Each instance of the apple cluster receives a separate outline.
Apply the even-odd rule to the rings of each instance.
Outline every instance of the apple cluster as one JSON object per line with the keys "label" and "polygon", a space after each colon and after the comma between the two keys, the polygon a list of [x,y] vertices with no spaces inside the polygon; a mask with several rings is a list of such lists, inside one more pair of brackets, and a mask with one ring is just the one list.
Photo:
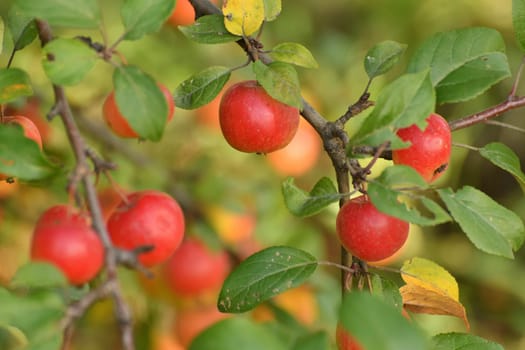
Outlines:
{"label": "apple cluster", "polygon": [[[170,196],[162,192],[149,190],[130,193],[124,196],[107,220],[107,229],[113,245],[124,250],[135,250],[142,247],[150,247],[147,252],[139,254],[138,259],[144,266],[149,267],[162,263],[168,260],[181,244],[184,236],[185,226],[184,215],[178,203]],[[31,245],[31,258],[35,261],[43,261],[51,263],[58,267],[73,285],[80,285],[90,281],[100,272],[104,263],[104,247],[98,235],[91,227],[89,215],[70,205],[56,205],[45,211],[38,220],[34,229]]]}
{"label": "apple cluster", "polygon": [[[342,244],[349,253],[365,261],[373,262],[389,258],[400,249],[408,238],[409,224],[402,220],[378,211],[367,195],[362,195],[351,199],[341,207],[336,220],[336,231]],[[451,132],[447,122],[442,116],[433,113],[426,118],[426,127],[422,130],[416,125],[397,130],[397,135],[404,141],[410,144],[407,148],[393,150],[393,164],[406,165],[412,167],[429,183],[439,178],[448,167],[451,150]]]}

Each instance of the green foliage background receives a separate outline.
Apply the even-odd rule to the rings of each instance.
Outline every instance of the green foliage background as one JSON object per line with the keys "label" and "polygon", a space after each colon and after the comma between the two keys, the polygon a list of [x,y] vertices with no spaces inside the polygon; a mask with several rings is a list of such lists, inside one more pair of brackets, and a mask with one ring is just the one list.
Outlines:
{"label": "green foliage background", "polygon": [[[436,32],[471,26],[486,26],[499,30],[505,38],[510,65],[514,75],[521,59],[512,29],[511,1],[476,0],[396,0],[354,0],[289,0],[283,2],[283,12],[277,20],[265,26],[262,41],[268,49],[283,41],[299,42],[310,49],[319,63],[319,69],[299,69],[300,80],[308,98],[312,96],[322,114],[329,119],[336,119],[360,96],[368,80],[362,63],[366,51],[379,41],[394,40],[408,45],[405,55],[393,71],[376,79],[371,87],[372,101],[380,89],[404,70],[409,57],[424,39]],[[280,191],[281,176],[275,173],[262,156],[242,154],[230,148],[219,133],[198,122],[194,112],[177,109],[174,120],[169,124],[160,143],[118,140],[110,134],[94,132],[84,123],[79,124],[96,150],[119,165],[113,176],[126,189],[156,188],[170,192],[184,204],[200,207],[216,204],[237,209],[247,200],[257,207],[257,236],[264,245],[288,244],[305,250],[319,258],[338,261],[338,248],[334,233],[336,205],[316,216],[306,219],[294,218],[285,208]],[[487,255],[475,249],[455,224],[444,224],[433,229],[415,230],[406,257],[422,256],[440,263],[457,278],[460,286],[460,299],[466,307],[475,334],[499,342],[508,350],[525,348],[525,256],[522,249],[514,261]],[[129,63],[139,66],[173,91],[178,84],[192,74],[212,65],[234,66],[244,62],[246,56],[234,44],[200,45],[190,42],[176,28],[164,26],[159,33],[134,42],[124,42],[118,47]],[[37,216],[52,203],[66,201],[64,176],[50,182],[34,186],[24,185],[16,196],[0,201],[4,217],[0,224],[0,284],[7,282],[17,267],[27,261],[29,236]],[[512,177],[489,163],[478,154],[459,147],[454,147],[452,164],[439,184],[455,188],[467,184],[478,188],[525,219],[525,197]],[[112,87],[111,66],[98,63],[81,84],[66,89],[77,114],[87,121],[88,126],[103,127],[101,107],[103,100]],[[148,349],[152,327],[156,327],[170,306],[147,296],[138,284],[134,274],[123,270],[123,277],[137,320],[140,349]],[[102,344],[118,344],[118,332],[109,304],[103,303],[96,306],[80,323],[75,349],[97,349]],[[505,142],[525,162],[524,133],[492,125],[479,125],[453,133],[454,142],[481,147],[493,141]],[[38,41],[15,56],[14,65],[30,72],[36,94],[43,98],[43,114],[51,107],[52,92],[40,62],[41,55]],[[513,81],[508,79],[485,94],[467,103],[438,106],[438,111],[451,121],[504,101]],[[312,283],[316,286],[321,307],[320,327],[334,327],[335,318],[334,309],[338,302],[337,270],[315,274]],[[73,162],[60,122],[53,120],[53,139],[46,146],[46,152],[69,170]],[[465,331],[460,320],[442,316],[415,316],[428,332]],[[113,41],[122,30],[118,12],[120,0],[103,3],[108,34]],[[327,157],[323,155],[314,171],[296,180],[301,187],[310,188],[320,176],[334,177]],[[514,110],[497,119],[525,129],[524,110]],[[98,33],[86,31],[56,31],[57,35],[91,35],[96,42],[101,40]],[[192,233],[202,231],[198,218],[186,213]],[[249,69],[232,74],[233,81],[253,78]],[[0,66],[5,66],[12,44],[6,38]],[[363,116],[349,122],[348,129],[351,134]],[[9,1],[0,3],[0,15],[5,16]],[[100,142],[100,137],[115,143]]]}

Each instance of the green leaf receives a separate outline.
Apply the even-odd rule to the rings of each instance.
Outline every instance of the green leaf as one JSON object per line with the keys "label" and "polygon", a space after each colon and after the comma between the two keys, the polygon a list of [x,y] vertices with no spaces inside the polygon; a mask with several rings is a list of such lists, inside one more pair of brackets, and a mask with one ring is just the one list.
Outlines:
{"label": "green leaf", "polygon": [[126,40],[136,40],[147,34],[153,33],[159,31],[161,27],[166,21],[172,12],[175,4],[173,0],[125,0],[121,8],[121,15],[126,32],[123,38]]}
{"label": "green leaf", "polygon": [[32,262],[24,265],[18,269],[15,275],[10,282],[10,287],[15,289],[20,288],[45,288],[64,287],[68,286],[68,281],[62,272],[52,264],[40,262]]}
{"label": "green leaf", "polygon": [[0,349],[7,350],[16,350],[23,349],[27,348],[28,342],[27,338],[23,332],[19,329],[15,327],[11,326],[0,325]]}
{"label": "green leaf", "polygon": [[273,62],[268,65],[266,65],[259,60],[256,60],[252,66],[257,80],[271,97],[285,104],[298,108],[302,108],[302,100],[299,81],[297,73],[293,66],[283,62]]}
{"label": "green leaf", "polygon": [[371,113],[365,120],[350,142],[354,145],[361,145],[378,146],[388,141],[391,143],[391,148],[399,148],[406,145],[395,135],[395,130],[416,124],[423,128],[426,126],[425,120],[434,109],[435,101],[435,93],[427,70],[420,73],[406,74],[397,79],[382,90],[377,100],[376,105]]}
{"label": "green leaf", "polygon": [[327,206],[337,201],[341,198],[336,188],[330,179],[326,177],[320,179],[309,193],[297,187],[294,183],[294,179],[289,176],[282,184],[281,189],[284,197],[285,203],[290,212],[295,215],[301,217],[311,216],[319,212]]}
{"label": "green leaf", "polygon": [[20,332],[19,337],[25,336],[28,342],[27,349],[37,349],[48,350],[57,349],[60,347],[62,335],[60,321],[64,317],[66,306],[63,299],[56,292],[48,291],[41,291],[38,293],[28,293],[21,296],[11,294],[4,289],[0,288],[0,317],[0,324],[7,326],[11,329],[15,329]]}
{"label": "green leaf", "polygon": [[188,350],[226,350],[239,349],[262,350],[286,350],[287,348],[279,338],[270,329],[247,318],[234,317],[220,321],[208,328],[198,335],[190,345]]}
{"label": "green leaf", "polygon": [[385,350],[401,350],[414,349],[423,350],[428,349],[427,339],[423,333],[418,328],[403,317],[397,308],[389,304],[377,297],[365,292],[352,292],[346,294],[343,300],[343,304],[340,311],[340,321],[345,329],[361,344],[364,349]]}
{"label": "green leaf", "polygon": [[318,64],[312,54],[307,48],[300,44],[296,43],[291,43],[287,42],[285,43],[281,43],[277,45],[271,50],[270,55],[275,61],[278,61],[288,63],[307,68],[318,68]]}
{"label": "green leaf", "polygon": [[372,79],[387,72],[389,70],[398,62],[401,55],[405,52],[407,45],[396,42],[394,41],[388,40],[377,44],[368,51],[365,57],[364,64],[365,70],[369,78]]}
{"label": "green leaf", "polygon": [[470,334],[460,333],[447,333],[445,334],[439,334],[433,337],[432,340],[433,345],[431,349],[434,350],[505,350],[502,346],[498,344],[476,336]]}
{"label": "green leaf", "polygon": [[227,31],[224,25],[224,17],[219,14],[213,14],[200,17],[192,25],[186,26],[179,26],[179,30],[189,39],[202,44],[215,44],[231,42],[239,40],[239,36],[234,35]]}
{"label": "green leaf", "polygon": [[44,1],[40,0],[16,0],[15,3],[22,15],[26,17],[43,19],[53,26],[60,26],[78,28],[94,28],[99,26],[100,22],[100,12],[98,0],[48,0]]}
{"label": "green leaf", "polygon": [[282,5],[281,0],[264,0],[265,21],[272,21],[276,19],[281,12],[282,8]]}
{"label": "green leaf", "polygon": [[33,18],[21,14],[15,3],[8,13],[7,21],[14,45],[14,50],[20,50],[31,43],[37,36],[37,31],[36,24]]}
{"label": "green leaf", "polygon": [[450,217],[444,209],[431,199],[423,196],[407,193],[407,189],[423,189],[428,188],[428,185],[414,169],[408,166],[401,165],[397,165],[386,168],[378,178],[370,181],[367,192],[372,202],[378,210],[387,214],[418,225],[435,225],[450,221]]}
{"label": "green leaf", "polygon": [[30,79],[26,72],[20,69],[16,68],[0,68],[0,104],[15,100],[22,96],[29,96],[33,94]]}
{"label": "green leaf", "polygon": [[80,40],[74,39],[60,38],[52,41],[43,48],[43,66],[47,75],[53,83],[60,85],[74,85],[80,82],[84,77],[93,67],[96,63],[98,59],[97,53],[87,45]]}
{"label": "green leaf", "polygon": [[210,67],[192,76],[180,84],[176,89],[174,93],[174,99],[177,107],[185,109],[194,109],[202,106],[213,100],[219,93],[229,79],[232,71],[227,67],[215,66],[214,67]]}
{"label": "green leaf", "polygon": [[22,128],[17,124],[0,124],[0,172],[26,181],[43,179],[52,175],[57,170],[44,156],[36,142],[25,137]]}
{"label": "green leaf", "polygon": [[376,274],[371,274],[372,290],[372,294],[390,304],[399,310],[401,310],[403,306],[403,301],[397,284],[390,280],[384,279],[383,277]]}
{"label": "green leaf", "polygon": [[470,240],[476,247],[484,252],[509,258],[513,258],[513,250],[516,251],[522,245],[525,238],[525,229],[522,220],[513,212],[500,205],[484,193],[472,187],[466,186],[455,193],[449,189],[444,189],[438,190],[439,195],[445,203],[454,219],[460,226]]}
{"label": "green leaf", "polygon": [[160,141],[167,120],[168,108],[165,97],[156,83],[152,78],[137,67],[128,65],[120,67],[114,71],[113,77],[113,81],[115,88],[115,97],[119,110],[129,123],[133,130],[139,134],[142,138],[154,141]]}
{"label": "green leaf", "polygon": [[17,3],[14,3],[9,10],[7,16],[7,25],[11,34],[14,45],[14,50],[18,50],[22,49],[33,41],[37,36],[37,30],[34,18],[30,16],[24,15],[17,5]]}
{"label": "green leaf", "polygon": [[291,349],[292,350],[330,350],[329,343],[329,335],[324,330],[320,330],[310,334],[307,334],[298,338]]}
{"label": "green leaf", "polygon": [[437,34],[427,39],[415,53],[409,63],[408,72],[416,72],[430,68],[430,74],[432,82],[436,89],[438,103],[456,102],[469,100],[484,92],[490,87],[510,75],[507,59],[504,53],[505,45],[500,33],[494,29],[486,28],[465,28]]}
{"label": "green leaf", "polygon": [[238,313],[244,312],[252,309],[259,304],[286,290],[297,286],[303,282],[315,271],[317,264],[316,258],[306,252],[295,248],[283,246],[278,246],[265,249],[249,257],[238,265],[225,280],[218,301],[218,307],[221,312]]}
{"label": "green leaf", "polygon": [[525,0],[512,0],[512,18],[514,30],[517,42],[522,51],[525,51]]}
{"label": "green leaf", "polygon": [[481,155],[482,156],[487,159],[495,165],[508,172],[514,177],[521,187],[525,193],[525,175],[521,169],[520,159],[514,152],[514,151],[504,144],[499,142],[495,142],[486,145],[479,150]]}

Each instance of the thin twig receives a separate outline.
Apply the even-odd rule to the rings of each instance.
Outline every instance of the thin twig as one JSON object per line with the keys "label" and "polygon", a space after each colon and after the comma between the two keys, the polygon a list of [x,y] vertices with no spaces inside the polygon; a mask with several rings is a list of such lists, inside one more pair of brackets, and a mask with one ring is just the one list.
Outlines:
{"label": "thin twig", "polygon": [[485,122],[490,119],[498,116],[508,111],[519,108],[525,106],[525,97],[513,97],[515,98],[510,98],[503,102],[497,105],[482,111],[460,119],[453,121],[449,122],[450,129],[453,131],[472,126],[472,125],[480,123]]}
{"label": "thin twig", "polygon": [[485,125],[486,124],[498,126],[516,131],[523,133],[525,133],[525,129],[514,125],[498,121],[494,120],[489,120],[485,121]]}
{"label": "thin twig", "polygon": [[317,263],[318,265],[331,266],[336,267],[342,270],[346,271],[350,274],[354,274],[355,272],[356,271],[352,268],[348,266],[344,265],[329,261],[320,261]]}
{"label": "thin twig", "polygon": [[509,94],[509,98],[512,99],[516,96],[517,91],[521,78],[522,73],[525,63],[525,55],[522,59],[522,60],[518,69],[515,80],[512,87],[511,91]]}

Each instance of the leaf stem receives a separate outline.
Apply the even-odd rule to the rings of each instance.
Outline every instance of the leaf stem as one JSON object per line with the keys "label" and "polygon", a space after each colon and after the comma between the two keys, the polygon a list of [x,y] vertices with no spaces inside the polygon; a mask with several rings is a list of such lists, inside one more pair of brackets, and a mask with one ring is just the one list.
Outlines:
{"label": "leaf stem", "polygon": [[509,98],[513,99],[516,95],[517,89],[521,80],[521,77],[525,63],[525,57],[524,55],[520,64],[517,72],[516,77],[511,90],[509,94]]}
{"label": "leaf stem", "polygon": [[329,261],[319,261],[317,264],[321,266],[330,266],[335,267],[347,272],[349,274],[353,274],[357,271],[352,268],[348,266],[341,264]]}

